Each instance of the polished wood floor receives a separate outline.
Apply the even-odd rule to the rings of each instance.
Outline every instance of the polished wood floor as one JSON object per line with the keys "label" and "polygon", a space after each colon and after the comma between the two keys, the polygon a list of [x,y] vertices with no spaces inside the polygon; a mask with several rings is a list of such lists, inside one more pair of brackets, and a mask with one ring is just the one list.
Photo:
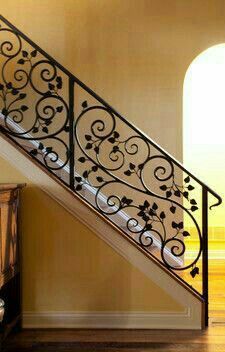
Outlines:
{"label": "polished wood floor", "polygon": [[201,331],[187,331],[150,330],[96,330],[26,330],[19,334],[11,337],[5,350],[7,352],[73,352],[101,352],[105,351],[112,352],[143,352],[147,351],[162,352],[225,352],[225,326],[210,326],[207,330]]}
{"label": "polished wood floor", "polygon": [[[210,322],[225,323],[225,260],[218,259],[220,260],[210,259],[209,262],[209,312]],[[180,273],[184,280],[190,283],[189,284],[194,286],[197,291],[201,292],[202,281],[201,280],[201,275],[197,275],[191,282],[189,272],[184,273]],[[198,265],[201,272],[201,265]]]}
{"label": "polished wood floor", "polygon": [[216,323],[225,323],[225,260],[210,260],[209,263],[209,311],[210,321]]}
{"label": "polished wood floor", "polygon": [[209,264],[209,276],[210,298],[209,312],[210,318],[210,325],[208,329],[204,331],[183,331],[135,330],[37,330],[25,330],[9,338],[3,352],[79,352],[99,351],[100,352],[106,351],[113,352],[142,352],[146,351],[163,352],[184,352],[188,351],[195,352],[225,352],[225,260],[212,260]]}

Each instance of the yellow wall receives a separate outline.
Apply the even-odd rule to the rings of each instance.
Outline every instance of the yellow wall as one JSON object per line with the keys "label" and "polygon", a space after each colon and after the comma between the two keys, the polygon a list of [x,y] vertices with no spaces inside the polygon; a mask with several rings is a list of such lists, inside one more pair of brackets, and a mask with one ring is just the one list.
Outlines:
{"label": "yellow wall", "polygon": [[1,170],[0,175],[0,182],[27,182],[27,186],[22,192],[20,218],[21,224],[23,264],[23,310],[28,311],[65,311],[69,310],[88,311],[167,311],[182,310],[182,307],[175,302],[162,290],[115,252],[86,227],[42,191],[30,184],[28,180],[5,161],[0,159]]}
{"label": "yellow wall", "polygon": [[[182,127],[182,94],[184,75],[191,62],[200,52],[213,45],[224,42],[225,38],[225,0],[69,0],[9,0],[1,3],[1,13],[17,26],[66,67],[101,95],[113,106],[156,140],[178,158],[182,159],[182,147],[181,143]],[[166,129],[167,133],[163,134],[158,132]]]}
{"label": "yellow wall", "polygon": [[[48,52],[109,102],[113,106],[158,142],[177,158],[182,160],[182,95],[184,75],[191,61],[202,51],[208,47],[225,41],[225,0],[50,0],[8,0],[1,3],[1,12],[6,17]],[[78,309],[105,310],[180,309],[167,296],[135,269],[128,264],[55,203],[39,190],[30,185],[24,192],[22,203],[22,218],[24,265],[24,306],[25,310]],[[1,171],[0,182],[24,182],[24,177],[0,160]]]}
{"label": "yellow wall", "polygon": [[[69,0],[9,0],[1,3],[1,13],[28,35],[44,49],[96,91],[117,109],[178,158],[182,159],[182,147],[181,143],[182,127],[182,97],[183,81],[186,70],[194,58],[205,49],[214,45],[225,41],[225,0]],[[166,134],[159,133],[159,131],[166,129]]]}

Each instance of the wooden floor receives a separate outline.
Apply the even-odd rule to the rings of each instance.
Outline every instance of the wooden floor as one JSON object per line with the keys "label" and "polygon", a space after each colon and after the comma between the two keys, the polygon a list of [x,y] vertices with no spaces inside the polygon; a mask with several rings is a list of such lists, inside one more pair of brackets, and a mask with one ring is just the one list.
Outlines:
{"label": "wooden floor", "polygon": [[209,311],[210,321],[213,322],[224,322],[225,324],[225,260],[210,260],[209,263]]}
{"label": "wooden floor", "polygon": [[146,351],[163,352],[225,352],[225,326],[212,326],[204,331],[172,331],[165,330],[161,331],[157,330],[128,330],[54,330],[28,330],[11,337],[5,350],[7,352],[69,352],[82,352],[97,351],[101,352],[105,351],[114,352],[142,352]]}
{"label": "wooden floor", "polygon": [[[210,259],[209,262],[209,316],[211,322],[225,322],[225,259],[221,260]],[[189,272],[185,272],[182,277],[186,281],[191,285],[195,282],[193,286],[197,289],[197,291],[201,292],[202,283],[200,275],[195,277],[191,282]],[[200,269],[201,271],[201,267],[199,264]]]}
{"label": "wooden floor", "polygon": [[139,352],[143,351],[166,352],[225,352],[225,260],[219,261],[210,261],[209,265],[210,269],[209,277],[210,297],[210,327],[204,331],[183,331],[135,330],[52,330],[25,330],[9,338],[3,352],[79,352],[99,351],[100,352],[106,351],[113,352]]}

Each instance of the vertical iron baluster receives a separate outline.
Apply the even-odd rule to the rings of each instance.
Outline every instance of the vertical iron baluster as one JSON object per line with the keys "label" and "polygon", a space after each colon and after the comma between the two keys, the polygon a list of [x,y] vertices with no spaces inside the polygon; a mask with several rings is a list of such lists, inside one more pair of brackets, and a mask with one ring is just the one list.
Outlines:
{"label": "vertical iron baluster", "polygon": [[73,191],[74,189],[74,81],[70,76],[69,81],[69,136],[70,156],[69,163],[70,181],[70,187]]}
{"label": "vertical iron baluster", "polygon": [[202,240],[203,248],[202,263],[203,283],[203,297],[205,301],[205,326],[208,326],[208,192],[207,190],[204,186],[202,189]]}

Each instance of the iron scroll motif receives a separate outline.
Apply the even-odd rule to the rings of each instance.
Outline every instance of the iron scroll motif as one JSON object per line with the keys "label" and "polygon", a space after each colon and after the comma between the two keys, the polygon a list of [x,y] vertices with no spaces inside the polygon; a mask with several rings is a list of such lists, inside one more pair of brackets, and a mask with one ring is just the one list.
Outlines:
{"label": "iron scroll motif", "polygon": [[[191,183],[191,177],[186,175],[181,186],[176,182],[175,165],[167,156],[157,153],[146,138],[141,135],[131,135],[123,139],[117,127],[117,119],[113,112],[104,107],[98,105],[89,107],[85,100],[82,104],[83,109],[76,122],[75,133],[77,143],[83,154],[77,161],[84,165],[82,176],[75,177],[76,185],[76,191],[81,192],[84,186],[88,185],[97,189],[95,197],[95,205],[99,212],[107,216],[112,216],[122,211],[129,215],[130,210],[135,213],[135,217],[128,217],[126,224],[127,233],[135,233],[137,241],[141,246],[149,250],[154,244],[154,236],[160,241],[161,255],[161,260],[167,268],[177,271],[189,269],[192,277],[199,273],[199,269],[196,265],[201,255],[202,247],[202,237],[200,228],[193,214],[198,208],[196,200],[190,196],[195,187]],[[162,210],[163,202],[169,203],[169,213],[176,216],[177,209],[184,211],[190,218],[197,230],[199,246],[196,256],[188,265],[183,264],[179,266],[169,263],[165,255],[165,250],[169,250],[172,256],[182,258],[186,251],[185,239],[191,235],[184,227],[184,222],[172,220],[168,224],[166,211]],[[161,193],[151,187],[146,181],[146,168],[152,172],[154,177],[160,184],[158,188]],[[125,186],[128,194],[130,189],[134,189],[135,193],[133,198],[123,194],[119,197],[115,192],[121,185]],[[100,204],[101,195],[106,193],[107,188],[112,191],[105,201],[108,206],[105,211]],[[105,117],[92,120],[87,115],[94,112],[97,116],[100,111],[105,113]],[[81,125],[84,119],[86,128],[89,133],[82,135],[83,129]],[[153,169],[148,166],[153,161],[158,164]],[[184,198],[189,205],[187,207],[182,204]],[[132,160],[138,160],[138,163],[128,161],[132,156]],[[141,145],[142,153],[138,146]],[[140,205],[140,199],[144,200]],[[157,200],[161,201],[159,205]],[[142,196],[138,197],[141,192]]]}
{"label": "iron scroll motif", "polygon": [[[0,27],[0,41],[7,33],[11,40],[5,39],[1,41],[0,52],[0,57],[2,65],[1,72],[0,95],[0,109],[5,120],[0,123],[6,133],[21,141],[35,141],[40,143],[32,146],[36,146],[30,150],[30,154],[39,158],[50,171],[63,169],[67,164],[70,156],[68,144],[64,135],[62,139],[62,132],[69,133],[68,120],[68,105],[64,98],[60,93],[63,87],[63,80],[56,67],[53,62],[42,57],[36,49],[30,48],[27,50],[23,49],[23,42],[19,35],[12,30]],[[57,148],[61,150],[61,158],[59,155]],[[59,158],[61,162],[58,164]]]}
{"label": "iron scroll motif", "polygon": [[[71,189],[115,225],[136,244],[175,274],[180,273],[182,281],[188,281],[183,273],[188,272],[190,277],[202,276],[203,286],[207,279],[201,271],[200,259],[207,258],[207,251],[205,244],[207,222],[205,218],[209,207],[203,201],[206,191],[218,199],[216,205],[221,204],[221,198],[193,175],[154,142],[119,114],[92,91],[23,34],[1,17],[0,36],[0,124],[1,132],[6,135]],[[190,240],[195,237],[195,250],[190,259],[186,260],[186,255],[189,251]],[[204,288],[197,291],[207,300]],[[78,91],[86,97],[78,102]]]}

